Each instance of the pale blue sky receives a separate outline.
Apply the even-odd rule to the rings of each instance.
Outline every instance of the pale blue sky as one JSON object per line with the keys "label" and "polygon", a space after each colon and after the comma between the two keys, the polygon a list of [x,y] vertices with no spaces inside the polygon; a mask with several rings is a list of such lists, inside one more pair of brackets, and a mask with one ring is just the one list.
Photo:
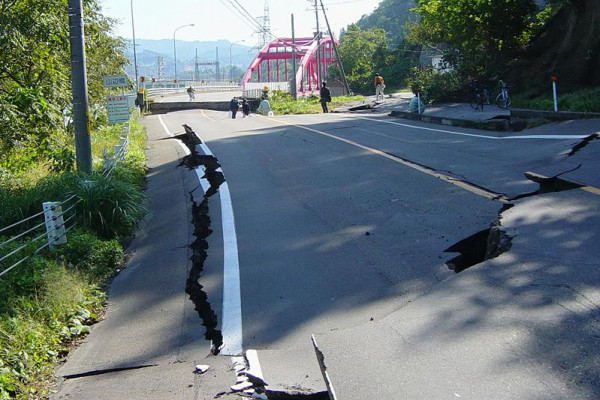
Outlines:
{"label": "pale blue sky", "polygon": [[[229,4],[231,0],[133,0],[134,15],[136,38],[145,39],[172,39],[174,30],[180,26],[193,23],[195,27],[186,27],[178,30],[175,37],[179,40],[196,41],[212,41],[222,39],[233,41],[245,40],[244,45],[254,46],[258,41],[258,37],[253,34],[253,29],[235,13],[225,7],[224,3]],[[314,10],[311,10],[314,0],[268,0],[271,22],[271,30],[277,37],[289,37],[291,33],[291,14],[294,13],[296,37],[310,37],[316,26]],[[363,15],[373,11],[382,0],[323,0],[332,30],[337,37],[339,30],[356,21]],[[114,33],[130,39],[132,35],[131,18],[131,0],[101,0],[104,14],[122,21]],[[265,0],[237,0],[254,19],[263,15]],[[322,30],[327,31],[322,12],[319,17]]]}

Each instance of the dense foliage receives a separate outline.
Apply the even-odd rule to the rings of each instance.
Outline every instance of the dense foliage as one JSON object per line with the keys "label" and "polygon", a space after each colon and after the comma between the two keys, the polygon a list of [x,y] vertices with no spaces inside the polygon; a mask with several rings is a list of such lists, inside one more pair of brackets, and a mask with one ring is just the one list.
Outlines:
{"label": "dense foliage", "polygon": [[[355,25],[351,25],[343,37],[341,38],[338,50],[343,61],[348,83],[353,91],[365,92],[373,86],[373,75],[376,68],[383,63],[386,56],[388,45],[384,29],[378,29],[362,30]],[[331,67],[330,71],[334,74],[338,71]],[[329,78],[335,80],[335,74]]]}
{"label": "dense foliage", "polygon": [[[42,158],[52,158],[57,152],[60,159],[69,158],[65,151],[72,138],[64,122],[63,113],[69,113],[71,100],[70,83],[70,56],[67,5],[66,0],[0,0],[0,174],[28,168]],[[114,21],[102,15],[98,0],[84,0],[84,10],[89,94],[92,117],[102,118],[101,108],[106,92],[102,87],[101,76],[121,72],[127,61],[121,49],[124,45],[122,39],[110,36]]]}
{"label": "dense foliage", "polygon": [[[369,94],[374,92],[374,74],[377,72],[384,76],[387,87],[400,87],[404,85],[406,78],[412,69],[418,62],[418,48],[403,41],[399,46],[389,47],[385,30],[378,28],[373,28],[364,30],[355,25],[350,25],[340,39],[338,50],[343,63],[348,83],[353,92]],[[331,81],[340,79],[340,74],[337,67],[331,67],[327,78]]]}
{"label": "dense foliage", "polygon": [[445,61],[449,63],[463,75],[479,76],[486,74],[496,74],[503,69],[508,61],[512,60],[531,38],[530,21],[538,10],[534,0],[501,0],[497,1],[481,0],[418,0],[418,7],[416,11],[420,17],[419,23],[412,26],[410,36],[412,40],[434,48],[442,53]]}
{"label": "dense foliage", "polygon": [[380,28],[385,30],[387,38],[392,45],[397,46],[402,43],[407,32],[405,28],[406,23],[410,21],[415,21],[418,17],[411,10],[416,7],[416,0],[383,0],[374,11],[370,14],[362,16],[356,24],[360,29],[367,30],[373,28]]}
{"label": "dense foliage", "polygon": [[[562,68],[562,87],[570,91],[584,87],[594,79],[586,79],[586,71],[595,69],[597,35],[594,30],[593,1],[581,0],[575,10],[572,1],[564,0],[384,0],[372,14],[363,16],[358,23],[343,31],[340,40],[340,55],[345,65],[352,90],[364,93],[372,93],[372,76],[379,71],[386,79],[386,85],[391,88],[416,87],[431,101],[458,100],[467,95],[468,86],[474,78],[494,86],[500,78],[513,83],[513,95],[518,85],[519,92],[526,92],[535,97],[547,91],[548,80],[558,67]],[[439,75],[432,64],[432,56],[442,57],[442,63],[453,72]],[[577,109],[589,109],[590,102],[570,102]],[[532,70],[531,65],[543,67],[546,72],[536,80],[529,75],[541,74],[539,70]],[[567,64],[578,70],[578,74],[564,74]],[[555,60],[559,55],[550,47],[554,44],[561,49],[561,62]],[[565,51],[579,46],[579,50]]]}
{"label": "dense foliage", "polygon": [[[139,124],[132,123],[129,148],[124,161],[119,164],[108,177],[98,173],[86,176],[72,172],[52,173],[40,178],[37,174],[20,176],[23,182],[16,185],[12,182],[0,182],[0,228],[40,212],[42,202],[60,200],[73,196],[65,208],[77,202],[75,218],[68,225],[76,224],[76,228],[67,232],[67,243],[51,251],[34,252],[40,245],[27,237],[6,243],[7,237],[0,237],[0,255],[6,255],[24,245],[24,249],[0,263],[0,271],[4,271],[26,255],[31,257],[0,278],[0,395],[0,399],[37,399],[46,398],[49,385],[53,382],[53,364],[66,354],[71,342],[89,331],[88,325],[96,321],[104,303],[103,286],[121,264],[123,256],[121,240],[132,235],[136,226],[146,212],[143,190],[145,170],[145,132]],[[104,146],[110,147],[119,142],[121,126],[100,129],[92,133],[94,158],[98,160]],[[40,221],[34,219],[30,221],[33,226]],[[17,232],[7,231],[3,234],[13,235]],[[19,225],[19,232],[27,229]]]}

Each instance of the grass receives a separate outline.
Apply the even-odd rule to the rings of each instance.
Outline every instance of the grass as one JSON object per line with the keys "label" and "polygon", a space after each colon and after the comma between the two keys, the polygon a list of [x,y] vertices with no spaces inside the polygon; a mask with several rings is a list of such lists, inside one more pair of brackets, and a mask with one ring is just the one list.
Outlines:
{"label": "grass", "polygon": [[[558,107],[560,111],[585,112],[600,112],[600,87],[581,90],[558,96]],[[512,99],[512,106],[516,108],[525,108],[539,110],[554,111],[554,101],[551,93],[545,97],[531,97],[526,94],[520,95],[514,95]]]}
{"label": "grass", "polygon": [[[306,97],[299,97],[295,102],[292,98],[291,95],[280,92],[274,92],[270,98],[271,108],[274,114],[278,115],[297,114],[309,114],[322,113],[322,108],[319,100],[319,96],[313,95]],[[332,102],[328,103],[329,110],[336,108],[350,102],[362,100],[363,96],[340,96],[338,97],[333,97]]]}
{"label": "grass", "polygon": [[[0,389],[0,399],[47,399],[49,387],[54,383],[54,364],[68,352],[70,343],[89,331],[89,325],[95,322],[103,310],[105,295],[102,289],[120,265],[123,255],[121,240],[130,235],[146,212],[143,193],[145,170],[145,133],[139,124],[132,123],[129,148],[125,159],[108,178],[99,174],[102,163],[102,154],[105,148],[109,154],[121,135],[121,127],[108,127],[92,133],[92,149],[95,173],[83,176],[75,172],[54,173],[48,162],[31,163],[30,168],[14,170],[4,169],[0,181],[0,228],[39,212],[43,201],[62,200],[73,193],[80,201],[77,207],[78,228],[69,231],[66,244],[58,247],[55,251],[44,250],[37,254],[33,251],[41,245],[28,239],[20,239],[0,247],[0,256],[24,245],[25,249],[0,263],[1,272],[25,255],[31,257],[0,278]],[[15,165],[22,165],[25,160],[15,160]],[[0,243],[8,239],[0,237]],[[69,161],[68,154],[63,161]]]}

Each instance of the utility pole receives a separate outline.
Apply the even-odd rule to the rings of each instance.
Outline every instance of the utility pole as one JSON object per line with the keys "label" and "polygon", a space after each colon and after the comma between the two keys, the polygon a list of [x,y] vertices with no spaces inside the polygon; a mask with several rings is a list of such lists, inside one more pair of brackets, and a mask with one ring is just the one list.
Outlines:
{"label": "utility pole", "polygon": [[198,59],[198,51],[196,47],[195,52],[195,59],[194,66],[195,64],[194,72],[194,76],[193,81],[195,82],[200,79],[199,78]]}
{"label": "utility pole", "polygon": [[347,94],[350,94],[350,89],[346,77],[342,62],[337,49],[337,45],[333,36],[328,20],[322,0],[320,0],[321,7],[323,12],[326,23],[328,30],[329,35],[331,38],[333,47],[336,55],[336,59],[341,75]]}
{"label": "utility pole", "polygon": [[317,33],[316,31],[317,39],[317,76],[318,80],[317,84],[317,88],[321,87],[322,78],[321,61],[321,52],[320,37],[321,35],[319,26],[318,5],[317,0],[314,0],[314,4],[316,20],[316,27]]}
{"label": "utility pole", "polygon": [[292,43],[292,79],[290,87],[293,100],[297,100],[296,74],[296,56],[295,35],[294,20],[294,16],[295,15],[291,14],[291,21]]}
{"label": "utility pole", "polygon": [[131,8],[132,30],[133,49],[134,63],[134,68],[135,82],[136,92],[137,94],[139,88],[138,73],[137,59],[136,50],[136,39],[135,35],[134,16],[133,0],[131,0]]}
{"label": "utility pole", "polygon": [[68,8],[70,39],[71,69],[73,104],[73,115],[75,136],[76,158],[77,170],[90,174],[92,171],[91,142],[90,135],[86,69],[82,6],[82,0],[68,0]]}
{"label": "utility pole", "polygon": [[216,48],[216,60],[215,75],[216,73],[215,80],[218,82],[220,78],[220,70],[218,45]]}

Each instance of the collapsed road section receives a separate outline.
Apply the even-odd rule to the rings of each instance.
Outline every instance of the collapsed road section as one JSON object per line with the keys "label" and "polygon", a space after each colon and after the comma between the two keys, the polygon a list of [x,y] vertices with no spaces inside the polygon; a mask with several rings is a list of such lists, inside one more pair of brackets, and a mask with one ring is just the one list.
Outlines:
{"label": "collapsed road section", "polygon": [[498,219],[492,221],[489,228],[476,233],[454,244],[443,252],[456,253],[460,254],[445,263],[447,267],[457,273],[487,260],[492,259],[507,251],[511,248],[512,237],[503,230],[501,225],[502,213],[514,206],[513,204],[504,204],[500,210]]}

